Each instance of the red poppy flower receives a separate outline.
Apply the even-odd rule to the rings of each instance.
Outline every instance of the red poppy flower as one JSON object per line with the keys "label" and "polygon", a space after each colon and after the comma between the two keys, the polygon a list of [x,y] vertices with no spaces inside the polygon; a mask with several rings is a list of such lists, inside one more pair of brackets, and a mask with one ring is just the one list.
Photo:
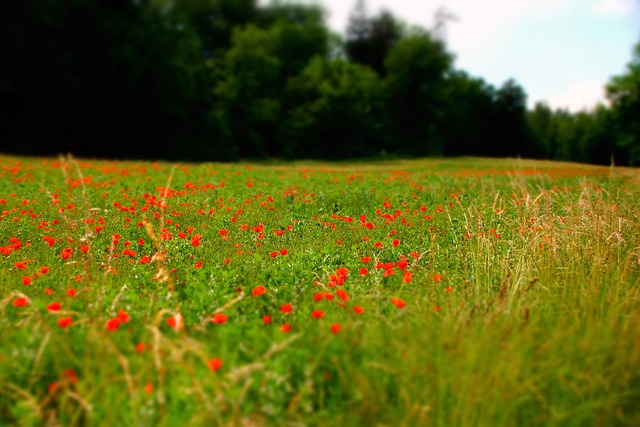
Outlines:
{"label": "red poppy flower", "polygon": [[333,324],[331,327],[331,331],[333,334],[337,334],[339,333],[341,329],[341,325],[339,324]]}
{"label": "red poppy flower", "polygon": [[272,320],[271,316],[269,315],[265,315],[262,317],[262,321],[265,323],[263,324],[270,324]]}
{"label": "red poppy flower", "polygon": [[117,316],[120,320],[123,323],[127,323],[130,319],[130,317],[128,313],[126,313],[122,308],[118,311]]}
{"label": "red poppy flower", "polygon": [[321,310],[317,309],[312,311],[312,317],[316,319],[320,319],[324,317],[325,315],[325,313]]}
{"label": "red poppy flower", "polygon": [[167,318],[166,321],[169,327],[175,330],[179,331],[183,329],[182,315],[178,314],[177,315]]}
{"label": "red poppy flower", "polygon": [[18,269],[26,269],[27,267],[27,265],[23,262],[15,262],[14,265],[15,268]]}
{"label": "red poppy flower", "polygon": [[401,309],[405,308],[406,304],[401,298],[392,298],[391,301],[392,304]]}
{"label": "red poppy flower", "polygon": [[287,333],[291,331],[291,327],[290,324],[282,324],[280,327],[280,331],[284,333]]}
{"label": "red poppy flower", "polygon": [[354,312],[357,314],[362,314],[364,312],[364,308],[360,307],[356,305],[353,308]]}
{"label": "red poppy flower", "polygon": [[64,328],[71,326],[73,319],[70,317],[61,317],[63,318],[59,318],[57,324],[58,322],[59,327]]}
{"label": "red poppy flower", "polygon": [[77,292],[76,289],[72,288],[66,291],[66,295],[70,297],[74,297],[75,296]]}
{"label": "red poppy flower", "polygon": [[367,268],[362,267],[359,272],[361,276],[364,276],[368,274],[368,272]]}
{"label": "red poppy flower", "polygon": [[223,365],[223,361],[221,359],[217,358],[211,358],[207,363],[209,369],[215,372],[221,369]]}
{"label": "red poppy flower", "polygon": [[221,324],[225,323],[228,319],[228,316],[222,313],[217,313],[212,316],[212,322],[216,324]]}
{"label": "red poppy flower", "polygon": [[255,298],[256,297],[260,296],[266,293],[266,287],[261,285],[258,285],[252,290],[252,294]]}
{"label": "red poppy flower", "polygon": [[14,307],[22,307],[28,304],[28,299],[23,297],[19,297],[19,298],[14,299],[13,304]]}
{"label": "red poppy flower", "polygon": [[109,319],[106,323],[106,328],[110,331],[112,332],[116,330],[120,327],[121,321],[118,317],[116,317]]}
{"label": "red poppy flower", "polygon": [[65,369],[62,375],[62,379],[65,379],[74,384],[78,382],[78,378],[74,370],[69,369]]}
{"label": "red poppy flower", "polygon": [[280,311],[284,313],[290,313],[292,310],[292,305],[290,304],[285,304],[280,307]]}
{"label": "red poppy flower", "polygon": [[70,248],[64,248],[61,253],[61,257],[66,260],[68,260],[70,257],[72,253],[72,249]]}
{"label": "red poppy flower", "polygon": [[33,279],[29,276],[24,276],[23,275],[22,280],[23,285],[27,286],[27,285],[31,284],[32,280]]}
{"label": "red poppy flower", "polygon": [[61,304],[58,302],[53,302],[48,305],[47,305],[46,309],[50,311],[59,311],[61,307]]}
{"label": "red poppy flower", "polygon": [[405,283],[411,283],[412,281],[412,274],[410,271],[406,271],[403,276],[402,282]]}

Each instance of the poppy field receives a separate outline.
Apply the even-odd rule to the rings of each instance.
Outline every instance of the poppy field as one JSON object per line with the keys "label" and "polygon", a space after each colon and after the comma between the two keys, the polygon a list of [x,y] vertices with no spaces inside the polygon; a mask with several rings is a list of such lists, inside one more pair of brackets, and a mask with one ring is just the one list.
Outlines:
{"label": "poppy field", "polygon": [[184,164],[0,156],[0,425],[211,426],[587,426],[640,425],[640,174],[638,170],[561,163],[469,158],[379,161],[366,163]]}

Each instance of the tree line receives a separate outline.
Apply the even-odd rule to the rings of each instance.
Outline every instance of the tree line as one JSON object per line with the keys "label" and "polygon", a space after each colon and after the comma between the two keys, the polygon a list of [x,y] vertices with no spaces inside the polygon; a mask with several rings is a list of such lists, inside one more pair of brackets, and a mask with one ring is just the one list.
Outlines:
{"label": "tree line", "polygon": [[0,153],[47,155],[68,152],[84,157],[230,161],[239,159],[294,158],[341,159],[399,156],[515,156],[595,162],[640,165],[640,43],[625,73],[612,79],[608,87],[609,106],[576,114],[539,104],[528,112],[525,91],[514,79],[496,87],[455,67],[454,58],[443,41],[424,28],[406,25],[386,10],[370,16],[363,0],[355,3],[345,35],[330,31],[321,7],[279,2],[260,7],[256,0],[23,0],[5,5],[0,24],[3,65],[0,70]]}

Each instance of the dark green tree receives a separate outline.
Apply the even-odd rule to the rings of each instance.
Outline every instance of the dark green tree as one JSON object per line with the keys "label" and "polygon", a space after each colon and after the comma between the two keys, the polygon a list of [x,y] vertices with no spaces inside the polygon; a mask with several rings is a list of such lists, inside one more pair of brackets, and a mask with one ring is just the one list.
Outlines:
{"label": "dark green tree", "polygon": [[281,67],[281,60],[275,55],[277,38],[273,31],[266,31],[253,26],[247,26],[234,32],[231,47],[217,66],[218,82],[215,88],[216,106],[213,114],[224,124],[230,147],[237,146],[238,155],[244,158],[261,158],[268,155],[269,138],[273,136],[274,130],[280,114],[280,99],[277,89],[277,84]]}
{"label": "dark green tree", "polygon": [[455,72],[448,76],[445,83],[446,93],[444,99],[444,106],[441,131],[444,139],[444,154],[456,156],[465,155],[476,155],[483,154],[482,147],[495,136],[495,128],[492,124],[495,93],[495,89],[480,78],[474,78],[463,72]]}
{"label": "dark green tree", "polygon": [[514,79],[509,79],[499,88],[495,92],[493,124],[496,131],[491,141],[484,141],[487,149],[486,155],[499,157],[506,156],[539,157],[543,155],[543,148],[537,144],[532,132],[528,125],[526,115],[527,109],[526,105],[527,96],[523,88]]}
{"label": "dark green tree", "polygon": [[441,43],[435,40],[427,33],[423,32],[400,40],[389,53],[385,62],[387,73],[386,83],[389,97],[388,109],[394,141],[391,150],[410,155],[439,155],[443,153],[443,138],[441,126],[446,98],[446,77],[452,70],[452,58]]}
{"label": "dark green tree", "polygon": [[368,42],[371,32],[371,24],[367,13],[365,0],[358,0],[349,17],[349,22],[346,31],[345,50],[347,57],[350,61],[368,65],[370,63],[369,54]]}
{"label": "dark green tree", "polygon": [[217,82],[214,92],[215,98],[215,115],[224,125],[230,144],[237,146],[239,156],[249,158],[259,158],[282,155],[283,146],[288,142],[277,139],[283,115],[290,107],[283,103],[288,81],[301,73],[313,57],[327,57],[330,34],[323,22],[323,12],[317,8],[276,4],[263,10],[263,15],[258,22],[261,26],[253,25],[235,29],[231,47],[220,61],[215,62]]}
{"label": "dark green tree", "polygon": [[320,8],[315,6],[299,5],[276,2],[260,10],[258,22],[260,27],[273,33],[276,40],[273,53],[281,60],[279,88],[284,89],[289,78],[299,75],[315,56],[326,57],[329,52],[330,34],[325,22],[325,12]]}
{"label": "dark green tree", "polygon": [[388,10],[383,10],[376,16],[369,18],[366,13],[366,6],[364,0],[359,0],[351,14],[346,33],[345,50],[348,60],[368,66],[382,77],[386,76],[386,71],[384,63],[388,54],[393,47],[402,38],[402,28],[398,20]]}
{"label": "dark green tree", "polygon": [[382,84],[376,74],[368,68],[339,59],[333,60],[315,57],[300,76],[291,80],[288,89],[290,105],[295,106],[289,111],[281,129],[281,136],[285,149],[285,156],[291,158],[312,158],[339,159],[378,156],[385,143],[385,102]]}
{"label": "dark green tree", "polygon": [[616,138],[614,118],[610,109],[603,106],[599,106],[592,111],[582,114],[587,117],[584,121],[584,130],[582,133],[582,139],[578,141],[580,153],[580,160],[588,163],[606,165],[614,161],[616,150],[615,144]]}
{"label": "dark green tree", "polygon": [[233,29],[247,24],[256,20],[258,15],[257,0],[157,0],[151,4],[157,11],[163,14],[163,19],[191,28],[197,35],[200,42],[201,53],[206,59],[215,55],[222,55],[230,46]]}
{"label": "dark green tree", "polygon": [[632,59],[628,65],[626,73],[613,78],[607,87],[607,95],[610,102],[617,135],[617,145],[616,149],[618,162],[634,165],[640,165],[640,42],[635,47]]}
{"label": "dark green tree", "polygon": [[532,110],[527,113],[527,118],[529,125],[538,144],[542,149],[542,156],[548,159],[552,159],[556,157],[558,130],[557,121],[553,110],[545,103],[541,102],[537,102]]}
{"label": "dark green tree", "polygon": [[2,139],[13,152],[52,154],[69,151],[78,155],[108,157],[184,158],[188,153],[183,142],[188,140],[193,148],[208,146],[208,85],[206,69],[200,60],[198,39],[190,29],[167,25],[154,9],[127,0],[111,1],[70,0],[63,2],[51,0],[26,0],[11,3],[3,11],[0,23],[0,41],[6,62],[0,73],[0,112],[9,118]]}
{"label": "dark green tree", "polygon": [[595,164],[609,164],[613,156],[618,157],[616,143],[615,122],[611,110],[604,106],[600,106],[592,111],[583,111],[574,113],[561,109],[554,111],[544,104],[537,104],[534,109],[528,115],[528,120],[535,138],[544,148],[546,157],[558,160],[585,162]]}

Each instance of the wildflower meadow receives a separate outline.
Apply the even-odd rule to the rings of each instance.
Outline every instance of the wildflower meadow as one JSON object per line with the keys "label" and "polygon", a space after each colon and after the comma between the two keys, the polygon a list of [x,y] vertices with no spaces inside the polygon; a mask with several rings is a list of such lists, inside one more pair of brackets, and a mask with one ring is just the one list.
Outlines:
{"label": "wildflower meadow", "polygon": [[640,426],[640,172],[636,169],[508,159],[463,158],[335,163],[185,164],[2,156],[0,166],[0,425],[110,426]]}

